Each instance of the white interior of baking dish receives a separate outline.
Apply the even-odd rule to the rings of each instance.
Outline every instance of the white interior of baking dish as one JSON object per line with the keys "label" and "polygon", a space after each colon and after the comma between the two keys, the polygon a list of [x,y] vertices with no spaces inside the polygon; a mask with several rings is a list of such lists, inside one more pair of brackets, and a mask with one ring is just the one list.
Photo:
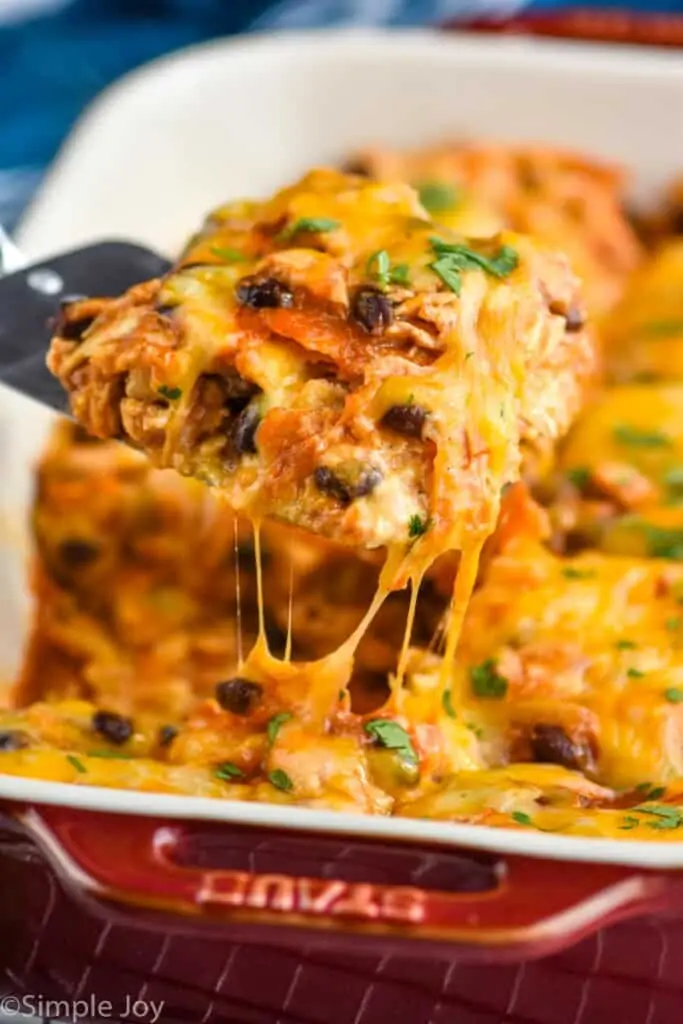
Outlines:
{"label": "white interior of baking dish", "polygon": [[[425,32],[369,33],[364,31],[255,38],[220,42],[187,50],[134,73],[103,94],[78,124],[19,231],[19,241],[27,255],[37,258],[99,238],[130,238],[172,254],[211,206],[233,196],[266,193],[313,165],[338,160],[350,150],[367,143],[416,144],[452,135],[544,141],[584,149],[633,168],[637,194],[645,198],[683,167],[683,63],[677,53],[531,42],[519,39],[476,39]],[[0,796],[121,812],[200,818],[463,845],[540,856],[683,867],[683,845],[584,839],[406,819],[382,819],[257,804],[106,790],[0,776]],[[28,603],[26,581],[26,514],[32,491],[32,469],[54,417],[33,403],[0,387],[0,678],[10,678],[19,658]]]}

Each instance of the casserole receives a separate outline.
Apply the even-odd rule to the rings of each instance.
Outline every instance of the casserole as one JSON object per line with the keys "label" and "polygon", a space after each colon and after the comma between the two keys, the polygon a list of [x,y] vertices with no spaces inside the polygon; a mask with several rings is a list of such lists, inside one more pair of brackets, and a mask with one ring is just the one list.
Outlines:
{"label": "casserole", "polygon": [[[121,1002],[123,993],[166,999],[165,1019],[257,1021],[530,1021],[590,1020],[607,1011],[622,1020],[672,1021],[682,993],[675,947],[682,857],[676,846],[526,834],[402,819],[372,819],[321,812],[88,789],[0,777],[4,813],[3,854],[4,973],[11,989],[65,997],[92,993]],[[683,165],[680,138],[665,128],[679,117],[683,74],[670,57],[644,53],[634,69],[626,56],[589,48],[531,47],[520,40],[445,40],[427,33],[364,36],[351,33],[216,44],[167,60],[121,84],[100,100],[70,143],[24,225],[20,241],[32,257],[107,234],[129,234],[171,251],[198,213],[229,192],[266,191],[312,162],[333,159],[373,138],[395,145],[426,140],[448,130],[569,142],[634,166],[644,187],[654,189]],[[9,392],[2,392],[1,418],[6,532],[6,672],[12,672],[25,597],[21,587],[23,554],[14,535],[32,489],[28,467],[39,451],[53,418]],[[135,186],[120,187],[117,157],[146,137],[151,149],[135,158]],[[224,103],[207,99],[244,90],[248,73],[253,84],[248,109],[237,107],[226,124]],[[480,959],[514,961],[505,967],[475,964]],[[464,99],[455,110],[443,82]],[[591,931],[599,936],[559,954]]]}

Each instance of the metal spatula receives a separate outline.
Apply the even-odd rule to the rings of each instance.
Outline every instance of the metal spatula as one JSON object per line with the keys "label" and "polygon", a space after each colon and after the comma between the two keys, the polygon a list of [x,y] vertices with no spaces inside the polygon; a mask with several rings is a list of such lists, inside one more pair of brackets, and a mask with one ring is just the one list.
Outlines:
{"label": "metal spatula", "polygon": [[170,262],[156,253],[136,244],[122,241],[104,241],[56,256],[31,265],[25,265],[19,251],[0,228],[0,369],[0,381],[60,412],[67,412],[67,398],[59,383],[46,368],[45,359],[55,320],[64,301],[79,296],[115,296],[137,283],[161,275],[169,269]]}

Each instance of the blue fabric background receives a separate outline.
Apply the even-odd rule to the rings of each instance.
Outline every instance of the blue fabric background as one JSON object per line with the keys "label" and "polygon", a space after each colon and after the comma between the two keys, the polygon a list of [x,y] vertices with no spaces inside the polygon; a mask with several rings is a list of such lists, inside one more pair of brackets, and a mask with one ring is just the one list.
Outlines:
{"label": "blue fabric background", "polygon": [[[515,0],[300,0],[126,0],[65,0],[55,8],[22,18],[21,11],[0,24],[0,223],[12,227],[74,120],[93,96],[118,76],[144,62],[185,45],[218,36],[252,29],[289,28],[350,24],[399,25],[420,24],[465,14],[524,6]],[[683,13],[683,0],[640,1],[636,5]],[[535,0],[534,7],[563,7],[562,0]],[[620,6],[610,0],[602,0],[600,6]]]}

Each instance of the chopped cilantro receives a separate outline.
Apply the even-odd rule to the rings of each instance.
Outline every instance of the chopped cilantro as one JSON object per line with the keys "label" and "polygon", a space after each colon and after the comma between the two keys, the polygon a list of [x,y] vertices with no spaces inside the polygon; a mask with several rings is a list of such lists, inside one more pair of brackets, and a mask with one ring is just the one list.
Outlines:
{"label": "chopped cilantro", "polygon": [[423,519],[417,514],[413,514],[408,521],[408,534],[409,538],[416,538],[425,534],[429,528],[429,519]]}
{"label": "chopped cilantro", "polygon": [[676,687],[670,687],[665,690],[664,695],[667,701],[671,703],[676,704],[683,702],[683,689]]}
{"label": "chopped cilantro", "polygon": [[595,578],[596,574],[594,570],[584,570],[571,566],[563,568],[562,572],[563,576],[568,579],[574,579],[578,580]]}
{"label": "chopped cilantro", "polygon": [[465,360],[463,361],[467,362],[469,359],[473,357],[475,353],[472,351],[468,351],[465,356]]}
{"label": "chopped cilantro", "polygon": [[386,287],[390,284],[409,284],[409,264],[402,263],[391,267],[391,261],[387,250],[380,250],[369,257],[366,268],[368,275],[374,278],[382,287]]}
{"label": "chopped cilantro", "polygon": [[626,424],[619,424],[614,427],[613,434],[616,441],[624,445],[643,448],[654,448],[669,447],[671,443],[670,438],[661,431],[644,429]]}
{"label": "chopped cilantro", "polygon": [[433,181],[427,181],[416,185],[420,201],[427,211],[433,214],[449,210],[457,206],[460,199],[460,195],[457,189],[445,182]]}
{"label": "chopped cilantro", "polygon": [[666,528],[638,520],[637,524],[645,533],[648,545],[648,553],[652,556],[677,561],[683,561],[683,529]]}
{"label": "chopped cilantro", "polygon": [[664,484],[671,490],[677,492],[683,489],[683,466],[678,466],[672,468],[665,473],[663,479]]}
{"label": "chopped cilantro", "polygon": [[446,286],[457,295],[461,294],[462,281],[459,270],[452,265],[451,261],[446,258],[440,258],[429,264],[430,268],[438,275]]}
{"label": "chopped cilantro", "polygon": [[680,333],[683,334],[683,319],[666,319],[643,324],[640,328],[640,332],[641,336],[656,338],[668,338]]}
{"label": "chopped cilantro", "polygon": [[567,471],[566,476],[571,483],[580,490],[585,489],[589,483],[592,475],[590,469],[583,467],[573,467]]}
{"label": "chopped cilantro", "polygon": [[656,801],[660,799],[665,795],[666,791],[666,787],[659,786],[652,789],[647,795],[647,799],[652,801]]}
{"label": "chopped cilantro", "polygon": [[77,772],[82,773],[86,773],[87,771],[86,767],[83,764],[75,755],[69,754],[66,757],[67,760]]}
{"label": "chopped cilantro", "polygon": [[503,245],[494,256],[488,257],[460,243],[450,243],[432,236],[430,243],[434,252],[439,259],[446,258],[451,262],[453,269],[461,271],[475,269],[482,269],[489,274],[498,278],[503,278],[510,274],[518,265],[519,259],[517,252],[511,246]]}
{"label": "chopped cilantro", "polygon": [[644,672],[634,667],[629,667],[626,674],[628,678],[637,679],[642,678],[646,675]]}
{"label": "chopped cilantro", "polygon": [[409,265],[405,263],[400,263],[391,268],[389,275],[390,284],[402,284],[406,285],[410,283],[409,272]]}
{"label": "chopped cilantro", "polygon": [[286,228],[277,236],[278,240],[283,241],[289,240],[300,233],[325,233],[336,229],[341,226],[340,222],[329,218],[312,218],[302,217],[297,220]]}
{"label": "chopped cilantro", "polygon": [[638,827],[640,823],[640,819],[636,817],[631,815],[626,815],[622,820],[622,824],[617,827],[621,830],[630,830]]}
{"label": "chopped cilantro", "polygon": [[629,650],[636,649],[637,645],[633,641],[626,639],[621,639],[616,642],[616,648],[620,650]]}
{"label": "chopped cilantro", "polygon": [[245,262],[247,258],[243,253],[236,249],[227,247],[212,246],[210,252],[227,263]]}
{"label": "chopped cilantro", "polygon": [[294,783],[286,772],[281,769],[275,769],[268,773],[268,779],[274,787],[284,792],[291,792],[294,788]]}
{"label": "chopped cilantro", "polygon": [[111,750],[107,750],[103,749],[101,750],[89,751],[87,756],[105,759],[124,760],[131,760],[133,755]]}
{"label": "chopped cilantro", "polygon": [[158,393],[162,396],[170,400],[178,400],[182,395],[182,389],[178,387],[170,387],[163,385],[158,389]]}
{"label": "chopped cilantro", "polygon": [[365,731],[370,736],[381,746],[388,749],[397,751],[405,760],[414,765],[418,764],[419,760],[408,733],[399,723],[389,719],[374,719],[365,723]]}
{"label": "chopped cilantro", "polygon": [[282,712],[271,717],[267,724],[267,733],[268,741],[271,745],[274,743],[280,728],[284,723],[288,721],[293,717],[291,712]]}
{"label": "chopped cilantro", "polygon": [[508,688],[508,681],[496,671],[496,663],[493,658],[489,658],[477,666],[473,666],[470,670],[470,678],[474,693],[481,698],[490,699],[498,699],[504,697]]}
{"label": "chopped cilantro", "polygon": [[449,717],[454,719],[457,717],[457,713],[454,708],[452,702],[452,691],[449,689],[443,691],[442,698],[442,705],[445,712]]}
{"label": "chopped cilantro", "polygon": [[515,811],[511,813],[511,818],[517,823],[523,825],[532,825],[532,821],[529,815],[523,812]]}
{"label": "chopped cilantro", "polygon": [[680,617],[671,617],[667,618],[664,624],[667,631],[674,632],[680,628],[683,621]]}
{"label": "chopped cilantro", "polygon": [[672,830],[683,826],[683,811],[677,806],[648,802],[637,806],[633,809],[643,814],[647,814],[656,817],[657,821],[648,823],[649,827],[658,830]]}
{"label": "chopped cilantro", "polygon": [[236,765],[230,762],[223,762],[215,768],[213,773],[216,778],[225,781],[231,781],[235,779],[240,779],[244,777],[243,771]]}
{"label": "chopped cilantro", "polygon": [[482,728],[474,723],[468,722],[465,727],[472,732],[478,739],[482,738],[484,733]]}

